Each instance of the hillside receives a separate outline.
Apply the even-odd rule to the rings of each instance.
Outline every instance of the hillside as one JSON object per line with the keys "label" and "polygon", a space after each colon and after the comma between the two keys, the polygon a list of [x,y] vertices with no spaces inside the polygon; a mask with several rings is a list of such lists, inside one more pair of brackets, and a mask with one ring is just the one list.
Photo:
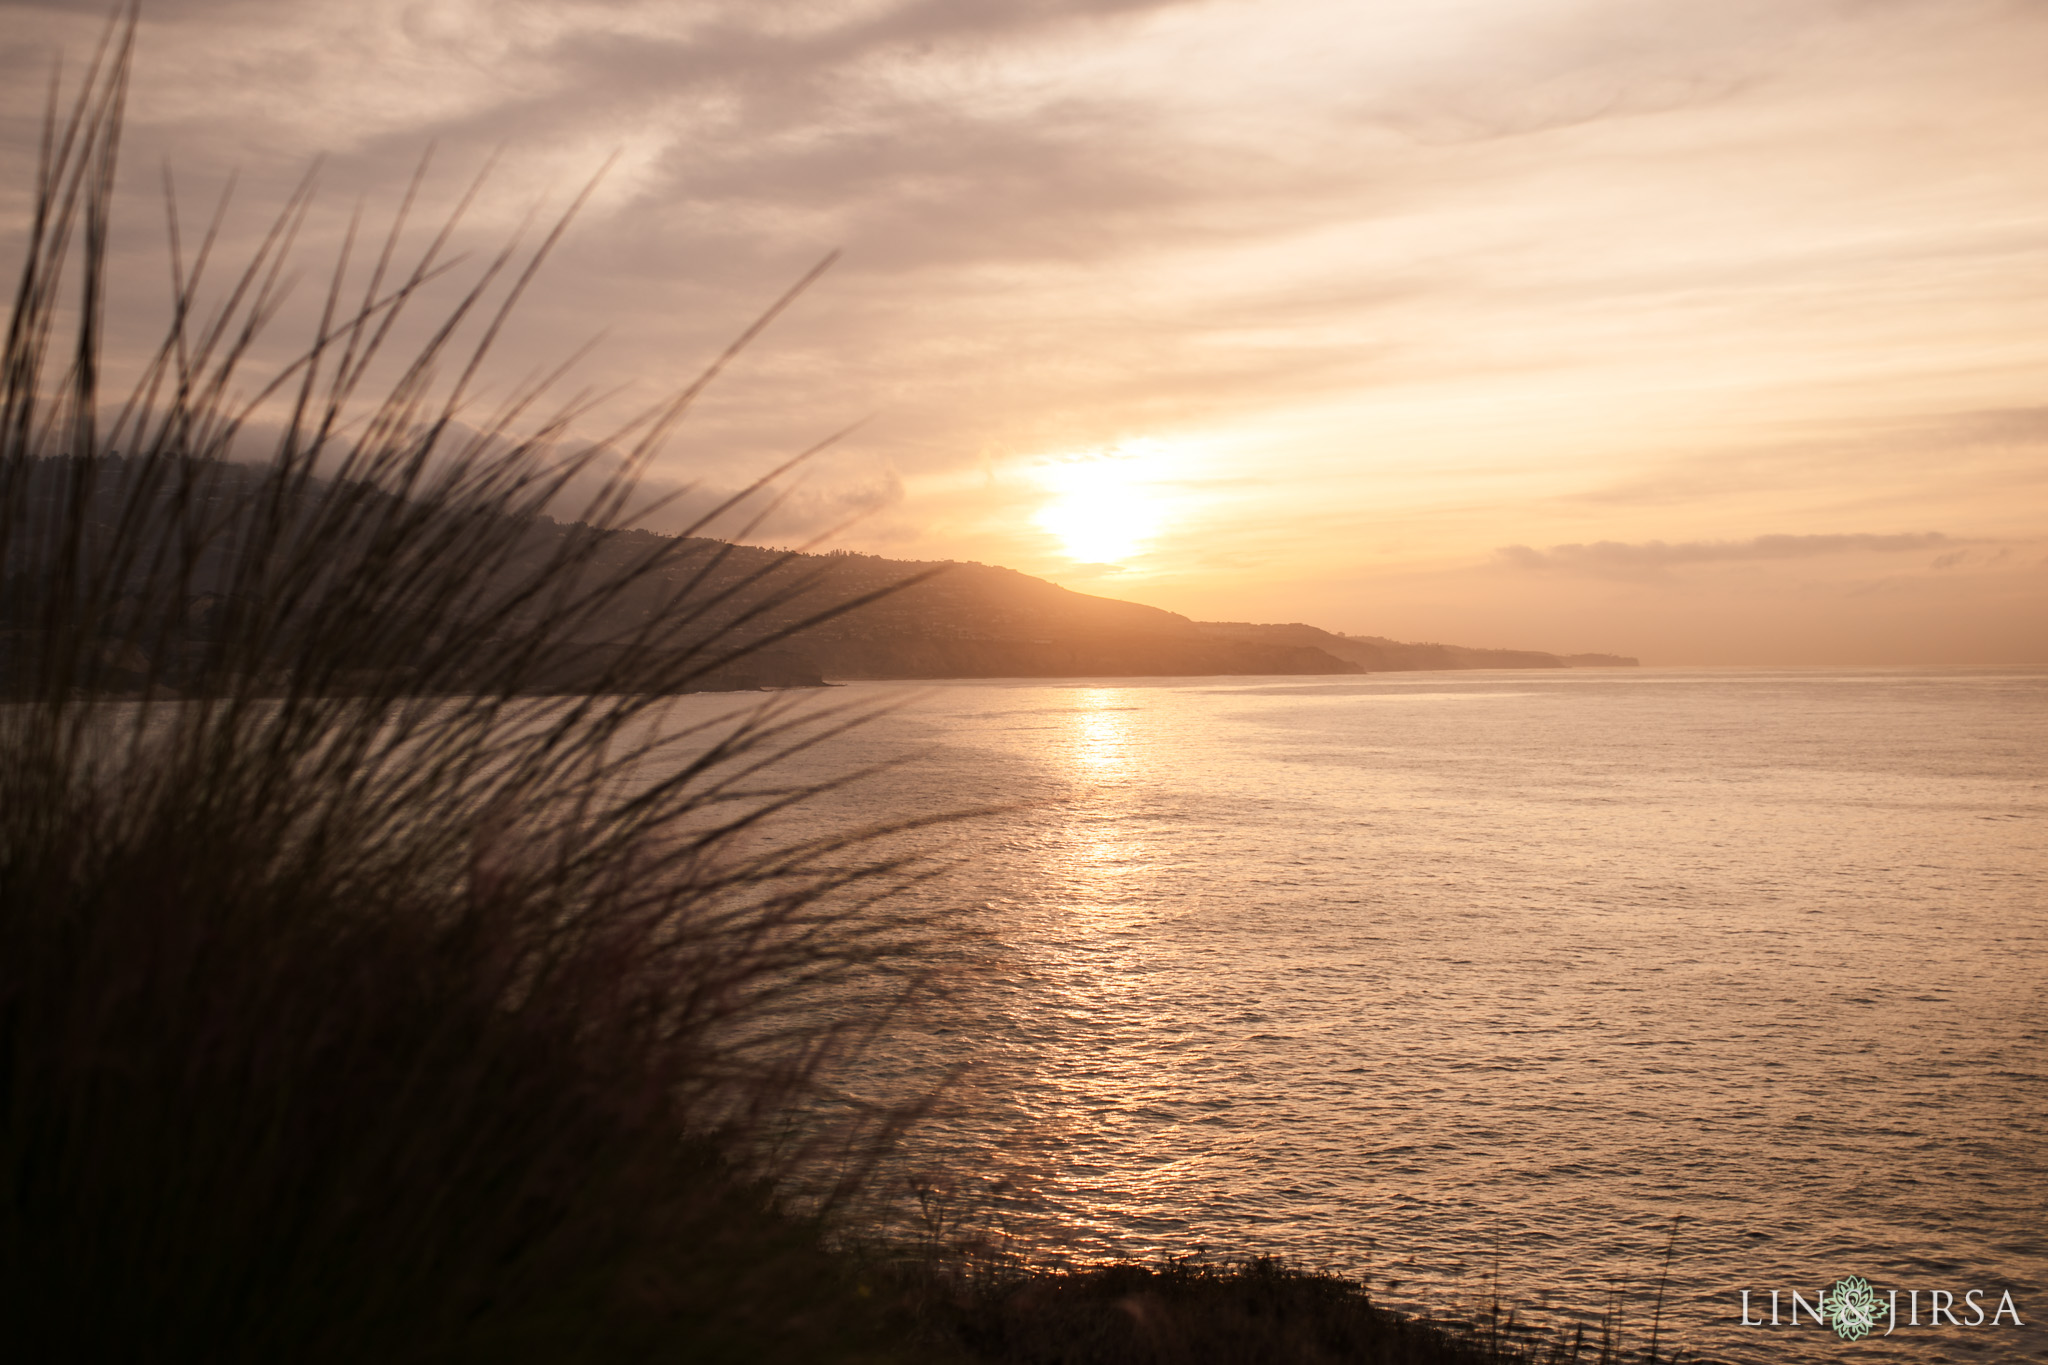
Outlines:
{"label": "hillside", "polygon": [[[730,596],[725,619],[752,612],[744,631],[777,632],[875,593],[876,599],[793,633],[774,647],[774,656],[797,677],[835,681],[931,678],[1104,676],[1315,675],[1434,669],[1545,668],[1634,665],[1633,658],[1474,648],[1341,635],[1305,625],[1198,622],[1163,609],[1073,591],[1010,569],[974,563],[902,561],[851,553],[781,555],[761,548],[684,541],[675,573],[699,573],[705,587]],[[651,606],[622,603],[619,627],[647,620]],[[623,543],[631,544],[652,533],[633,533]]]}
{"label": "hillside", "polygon": [[[661,609],[661,596],[694,581],[693,598],[711,604],[698,615],[675,622],[678,644],[728,626],[742,639],[786,635],[751,665],[757,673],[771,665],[789,671],[790,682],[930,678],[1361,673],[1364,666],[1306,642],[1237,637],[1209,631],[1184,616],[1145,605],[1078,593],[1016,571],[973,563],[916,563],[848,553],[795,555],[707,540],[676,543],[671,564],[642,588],[618,601],[601,624],[615,637],[649,622]],[[650,532],[622,536],[606,558],[652,549]]]}
{"label": "hillside", "polygon": [[[1428,669],[1553,668],[1634,664],[1632,659],[1407,643],[1332,633],[1306,625],[1201,622],[1155,607],[1073,591],[1017,571],[978,563],[901,561],[854,553],[804,554],[633,530],[593,539],[588,528],[540,518],[530,523],[503,522],[502,543],[510,547],[489,581],[472,584],[472,611],[497,618],[496,637],[547,635],[545,617],[562,599],[524,598],[516,585],[539,576],[558,583],[625,584],[584,615],[573,636],[535,657],[534,687],[559,693],[590,690],[633,641],[666,655],[715,641],[707,660],[738,653],[714,669],[693,666],[692,690],[809,686],[852,680],[1086,676],[1337,675]],[[106,637],[107,666],[115,684],[203,690],[214,641],[239,620],[295,589],[237,569],[238,537],[219,533],[194,542],[173,532],[168,483],[163,518],[145,517],[130,535],[129,581],[109,587],[111,603],[139,598],[146,566],[179,557],[187,566],[175,628]],[[12,537],[0,563],[0,692],[14,692],[52,570],[44,556],[54,547],[35,537]],[[118,508],[133,473],[116,457],[97,470],[82,534],[92,553],[110,553],[121,532]],[[53,509],[72,475],[66,461],[29,469],[23,504]],[[231,507],[255,484],[236,466],[218,466],[202,486],[207,506]],[[357,555],[389,554],[352,531],[333,542],[324,572],[346,578]],[[467,513],[426,512],[416,534],[441,535],[441,519]],[[361,506],[373,512],[389,496],[365,490]],[[343,671],[331,685],[372,685]],[[284,669],[282,658],[252,666]]]}

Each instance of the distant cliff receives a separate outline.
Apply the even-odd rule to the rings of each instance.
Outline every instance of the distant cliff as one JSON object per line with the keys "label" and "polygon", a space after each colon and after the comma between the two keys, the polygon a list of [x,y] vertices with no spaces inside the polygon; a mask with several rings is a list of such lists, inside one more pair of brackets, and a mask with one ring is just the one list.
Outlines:
{"label": "distant cliff", "polygon": [[[772,651],[747,660],[733,672],[733,686],[816,685],[816,681],[1083,676],[1336,675],[1429,669],[1548,668],[1634,665],[1632,658],[1473,648],[1342,635],[1299,624],[1202,623],[1164,609],[1076,592],[1011,569],[974,563],[902,561],[851,553],[793,554],[711,541],[682,542],[673,568],[648,584],[650,591],[694,579],[698,596],[721,603],[678,628],[683,633],[730,625],[741,637],[783,635]],[[652,595],[621,599],[610,618],[623,631],[657,611]],[[652,532],[621,536],[612,553],[641,553],[655,544]]]}
{"label": "distant cliff", "polygon": [[1182,615],[1138,604],[1077,593],[1015,571],[970,563],[941,565],[906,564],[857,556],[827,556],[818,596],[827,600],[912,574],[930,572],[933,576],[792,638],[789,648],[812,659],[828,679],[1276,674],[1351,674],[1365,671],[1362,666],[1307,643],[1214,635]]}
{"label": "distant cliff", "polygon": [[1395,671],[1489,669],[1538,669],[1639,666],[1636,658],[1611,654],[1591,653],[1560,655],[1537,651],[1475,648],[1431,643],[1404,643],[1378,636],[1347,636],[1300,624],[1272,625],[1212,622],[1198,624],[1201,630],[1220,638],[1283,643],[1315,648],[1374,672]]}

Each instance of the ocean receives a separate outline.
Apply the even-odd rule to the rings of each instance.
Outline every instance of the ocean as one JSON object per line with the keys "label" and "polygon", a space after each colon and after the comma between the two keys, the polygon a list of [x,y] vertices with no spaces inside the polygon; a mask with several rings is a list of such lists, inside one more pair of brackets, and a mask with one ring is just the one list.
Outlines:
{"label": "ocean", "polygon": [[[1572,670],[1279,678],[1035,680],[849,685],[811,702],[887,711],[796,762],[800,774],[895,764],[823,803],[816,818],[854,819],[1006,805],[945,834],[958,867],[934,887],[988,927],[995,967],[981,1012],[926,1041],[948,1060],[969,1060],[977,1117],[944,1130],[1029,1206],[1038,1252],[1076,1257],[1276,1254],[1365,1276],[1383,1302],[1467,1318],[1497,1296],[1525,1321],[1572,1324],[1618,1314],[1627,1339],[1718,1361],[2048,1359],[2048,1008],[2048,672],[1869,668]],[[1876,1318],[1860,1346],[1789,1312],[1853,1275],[1873,1286]],[[733,703],[689,697],[690,715]]]}

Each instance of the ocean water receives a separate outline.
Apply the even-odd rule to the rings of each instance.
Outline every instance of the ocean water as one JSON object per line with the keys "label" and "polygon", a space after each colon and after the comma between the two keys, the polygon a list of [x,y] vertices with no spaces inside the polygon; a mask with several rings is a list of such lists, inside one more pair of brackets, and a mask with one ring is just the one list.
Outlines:
{"label": "ocean water", "polygon": [[[1661,1340],[1712,1360],[2048,1360],[2048,951],[2048,673],[2021,670],[1641,670],[1373,675],[1338,679],[1073,680],[849,686],[829,702],[895,708],[800,761],[819,770],[885,761],[900,765],[836,797],[820,818],[868,818],[1010,802],[1012,808],[950,832],[961,866],[935,889],[985,921],[998,949],[983,1012],[925,1046],[978,1067],[980,1118],[945,1130],[1030,1199],[1032,1236],[1076,1256],[1273,1252],[1367,1276],[1384,1301],[1456,1315],[1498,1297],[1539,1322],[1587,1321],[1618,1307],[1630,1342],[1646,1342],[1662,1279]],[[1783,1313],[1849,1274],[1900,1292],[1898,1317],[1855,1346]],[[1986,1290],[1982,1326],[1929,1326],[1930,1291]],[[1780,1292],[1780,1326],[1741,1326],[1741,1290],[1756,1321]],[[1989,1323],[2005,1291],[2027,1326]]]}

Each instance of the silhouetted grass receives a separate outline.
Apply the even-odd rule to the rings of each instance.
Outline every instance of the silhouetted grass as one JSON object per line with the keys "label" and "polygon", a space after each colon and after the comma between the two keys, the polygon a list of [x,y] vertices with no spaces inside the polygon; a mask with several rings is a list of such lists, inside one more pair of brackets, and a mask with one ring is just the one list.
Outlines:
{"label": "silhouetted grass", "polygon": [[[1654,1325],[1647,1344],[1623,1322],[1623,1290],[1611,1290],[1603,1312],[1590,1321],[1565,1315],[1532,1316],[1501,1300],[1497,1265],[1483,1304],[1460,1315],[1423,1316],[1382,1306],[1364,1279],[1256,1254],[1214,1261],[1191,1255],[1106,1263],[1051,1262],[1026,1227],[1035,1220],[1032,1204],[1009,1179],[956,1169],[926,1169],[912,1183],[912,1214],[890,1225],[911,1235],[850,1247],[863,1281],[885,1294],[909,1341],[924,1349],[987,1365],[1540,1365],[1673,1365],[1698,1358],[1662,1346]],[[1675,1226],[1651,1317],[1660,1321]]]}
{"label": "silhouetted grass", "polygon": [[[477,421],[470,398],[497,333],[564,225],[481,264],[404,356],[390,351],[429,284],[447,285],[452,218],[407,260],[404,208],[382,241],[343,246],[309,340],[286,364],[258,374],[251,361],[282,303],[311,190],[302,187],[250,258],[215,289],[214,224],[190,252],[172,229],[172,318],[132,390],[108,397],[100,355],[112,186],[134,26],[128,13],[63,108],[54,90],[0,380],[0,1340],[12,1359],[308,1362],[854,1358],[877,1352],[874,1312],[823,1245],[830,1214],[905,1111],[823,1100],[833,1065],[928,986],[930,950],[949,930],[887,894],[917,872],[868,832],[778,839],[775,817],[817,791],[779,781],[774,761],[850,720],[771,707],[695,731],[664,724],[665,699],[777,636],[745,626],[801,597],[800,580],[754,597],[664,540],[620,540],[638,472],[717,368],[580,456],[555,451],[572,411],[539,416],[542,388],[524,388]],[[599,631],[608,604],[655,586],[659,609],[631,632]],[[612,470],[566,530],[541,519],[601,467]],[[275,433],[254,465],[227,458],[258,424]]]}
{"label": "silhouetted grass", "polygon": [[896,1272],[895,1286],[918,1341],[935,1350],[954,1350],[983,1365],[1359,1365],[1656,1365],[1678,1357],[1626,1346],[1611,1314],[1593,1329],[1532,1326],[1495,1302],[1474,1321],[1425,1320],[1379,1306],[1361,1281],[1261,1257],[1227,1264],[1206,1264],[1183,1259],[1064,1268],[1014,1266],[966,1275],[928,1265]]}

